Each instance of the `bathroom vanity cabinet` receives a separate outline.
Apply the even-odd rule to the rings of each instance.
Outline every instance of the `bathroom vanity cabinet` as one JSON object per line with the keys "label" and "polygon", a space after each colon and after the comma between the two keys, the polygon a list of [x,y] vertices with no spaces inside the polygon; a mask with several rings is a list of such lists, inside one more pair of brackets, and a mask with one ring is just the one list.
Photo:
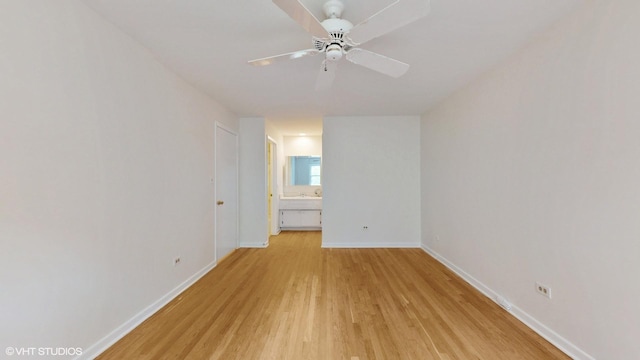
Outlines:
{"label": "bathroom vanity cabinet", "polygon": [[321,216],[321,210],[281,210],[280,212],[281,228],[283,230],[291,229],[289,230],[320,230],[322,225]]}
{"label": "bathroom vanity cabinet", "polygon": [[322,226],[322,198],[300,197],[292,197],[286,198],[284,197],[280,199],[280,226],[282,230],[321,230]]}

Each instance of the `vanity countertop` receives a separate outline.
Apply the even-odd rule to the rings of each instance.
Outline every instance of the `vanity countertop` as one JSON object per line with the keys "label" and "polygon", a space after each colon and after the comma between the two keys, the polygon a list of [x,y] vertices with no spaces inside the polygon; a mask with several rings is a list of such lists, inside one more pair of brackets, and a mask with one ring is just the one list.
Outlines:
{"label": "vanity countertop", "polygon": [[322,209],[322,197],[302,196],[295,197],[280,197],[279,208],[282,209],[313,210]]}
{"label": "vanity countertop", "polygon": [[312,196],[281,196],[280,199],[283,200],[298,200],[307,199],[318,200],[316,199],[322,200],[322,197]]}

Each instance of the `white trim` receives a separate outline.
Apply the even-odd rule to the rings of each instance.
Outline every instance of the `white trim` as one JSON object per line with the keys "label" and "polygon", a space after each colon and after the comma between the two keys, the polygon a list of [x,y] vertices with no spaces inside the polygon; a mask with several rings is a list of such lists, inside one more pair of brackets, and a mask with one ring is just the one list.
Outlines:
{"label": "white trim", "polygon": [[[321,231],[322,229],[322,227],[313,227],[309,226],[311,227],[281,227],[280,231]],[[307,211],[305,210],[299,210],[302,211]],[[309,210],[312,211],[314,210]]]}
{"label": "white trim", "polygon": [[215,261],[193,275],[175,288],[147,307],[115,329],[96,343],[83,350],[83,354],[75,358],[76,360],[83,359],[93,359],[102,353],[134,329],[151,316],[169,303],[214,268],[217,266]]}
{"label": "white trim", "polygon": [[[267,217],[270,211],[271,213],[271,223],[268,230],[267,243],[270,236],[279,234],[280,230],[280,225],[278,219],[279,209],[278,178],[278,164],[277,162],[278,158],[277,154],[278,148],[278,144],[271,136],[267,135],[266,140],[266,145],[271,146],[271,159],[266,162],[265,166],[268,167],[269,162],[271,162],[271,179],[267,179],[267,197],[271,193],[271,209],[267,209]],[[266,174],[267,178],[270,170],[266,169]],[[268,188],[269,181],[271,184],[271,189]]]}
{"label": "white trim", "polygon": [[[596,360],[594,358],[578,347],[552,330],[524,311],[512,303],[511,311],[507,311],[513,316],[573,359],[578,360]],[[426,252],[459,276],[491,300],[497,303],[497,299],[502,297],[502,296],[457,266],[441,255],[425,245],[420,246]]]}
{"label": "white trim", "polygon": [[323,241],[321,248],[420,248],[420,245],[415,243],[339,243],[325,242]]}
{"label": "white trim", "polygon": [[269,244],[267,243],[244,243],[239,247],[242,248],[267,248]]}

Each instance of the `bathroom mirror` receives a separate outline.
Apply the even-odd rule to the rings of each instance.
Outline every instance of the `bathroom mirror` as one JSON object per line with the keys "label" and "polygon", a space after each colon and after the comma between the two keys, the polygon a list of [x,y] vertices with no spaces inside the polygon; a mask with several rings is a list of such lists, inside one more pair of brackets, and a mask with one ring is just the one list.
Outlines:
{"label": "bathroom mirror", "polygon": [[293,186],[297,185],[316,186],[321,186],[321,156],[287,156],[286,172],[285,176],[287,185]]}

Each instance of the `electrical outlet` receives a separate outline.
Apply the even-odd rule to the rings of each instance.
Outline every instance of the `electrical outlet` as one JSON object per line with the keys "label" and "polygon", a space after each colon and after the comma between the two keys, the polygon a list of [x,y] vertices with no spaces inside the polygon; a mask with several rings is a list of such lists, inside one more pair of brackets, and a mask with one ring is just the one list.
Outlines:
{"label": "electrical outlet", "polygon": [[175,259],[174,257],[174,266],[176,266],[180,264],[181,260],[181,258],[180,257],[176,257]]}
{"label": "electrical outlet", "polygon": [[536,290],[539,294],[551,299],[551,288],[538,282],[535,283]]}
{"label": "electrical outlet", "polygon": [[364,230],[368,230],[368,226],[366,225],[361,228]]}

